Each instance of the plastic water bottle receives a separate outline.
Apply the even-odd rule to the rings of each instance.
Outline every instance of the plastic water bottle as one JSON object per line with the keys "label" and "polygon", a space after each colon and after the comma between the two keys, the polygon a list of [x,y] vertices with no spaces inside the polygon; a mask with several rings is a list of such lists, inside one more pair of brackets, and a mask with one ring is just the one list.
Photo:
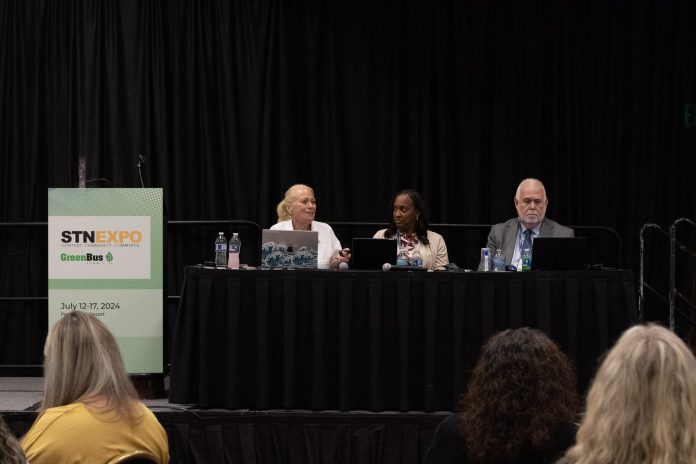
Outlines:
{"label": "plastic water bottle", "polygon": [[227,241],[225,237],[223,232],[219,232],[219,234],[215,241],[215,267],[222,269],[226,268],[227,260]]}
{"label": "plastic water bottle", "polygon": [[230,269],[239,269],[240,260],[239,259],[241,248],[241,241],[237,233],[233,233],[233,235],[229,241],[228,248],[228,256],[227,267]]}
{"label": "plastic water bottle", "polygon": [[524,271],[529,271],[531,270],[532,258],[531,250],[527,248],[526,248],[524,249],[523,249],[521,254],[522,262],[521,270]]}
{"label": "plastic water bottle", "polygon": [[404,246],[399,246],[397,255],[396,264],[398,266],[408,266],[408,262],[409,262],[407,253]]}
{"label": "plastic water bottle", "polygon": [[410,261],[410,265],[413,267],[422,267],[423,265],[423,258],[420,252],[416,249],[414,249],[411,255]]}
{"label": "plastic water bottle", "polygon": [[491,266],[490,251],[486,246],[485,248],[481,248],[481,257],[480,266],[479,266],[481,271],[486,272],[491,271]]}
{"label": "plastic water bottle", "polygon": [[496,272],[501,272],[505,270],[505,259],[504,257],[501,249],[496,249],[495,255],[493,257],[493,270]]}

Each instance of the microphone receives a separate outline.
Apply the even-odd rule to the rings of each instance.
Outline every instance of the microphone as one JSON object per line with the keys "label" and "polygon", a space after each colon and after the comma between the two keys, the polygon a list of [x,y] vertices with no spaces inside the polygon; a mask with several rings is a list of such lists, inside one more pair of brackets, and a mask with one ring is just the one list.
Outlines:
{"label": "microphone", "polygon": [[140,154],[138,154],[138,158],[137,167],[138,170],[141,187],[141,188],[145,188],[142,175],[141,167],[146,165],[147,163],[147,159],[144,155]]}
{"label": "microphone", "polygon": [[390,271],[391,267],[391,264],[389,263],[384,263],[382,267],[382,270],[385,271]]}
{"label": "microphone", "polygon": [[341,262],[338,267],[339,271],[345,271],[349,270],[349,266],[347,263],[343,262]]}

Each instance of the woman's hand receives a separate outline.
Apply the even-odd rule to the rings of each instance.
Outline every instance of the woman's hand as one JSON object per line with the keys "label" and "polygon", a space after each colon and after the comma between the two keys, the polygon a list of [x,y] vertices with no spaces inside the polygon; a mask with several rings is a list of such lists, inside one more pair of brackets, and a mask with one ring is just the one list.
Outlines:
{"label": "woman's hand", "polygon": [[334,255],[331,260],[331,269],[337,269],[341,263],[348,263],[351,257],[351,253],[349,248],[344,248]]}
{"label": "woman's hand", "polygon": [[340,262],[344,262],[346,263],[350,261],[351,255],[351,250],[348,248],[344,248],[340,251],[339,251],[336,257],[336,258],[340,264]]}

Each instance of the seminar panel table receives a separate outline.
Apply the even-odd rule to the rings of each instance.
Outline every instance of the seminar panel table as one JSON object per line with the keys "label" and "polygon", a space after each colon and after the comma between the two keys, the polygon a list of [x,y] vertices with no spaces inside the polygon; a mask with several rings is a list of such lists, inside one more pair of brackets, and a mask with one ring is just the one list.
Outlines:
{"label": "seminar panel table", "polygon": [[632,271],[545,272],[511,273],[418,272],[213,270],[187,266],[173,342],[170,393],[170,402],[233,409],[389,410],[412,411],[454,410],[461,391],[478,356],[481,344],[493,333],[509,327],[532,326],[542,330],[558,342],[578,367],[580,389],[586,388],[599,357],[637,317]]}

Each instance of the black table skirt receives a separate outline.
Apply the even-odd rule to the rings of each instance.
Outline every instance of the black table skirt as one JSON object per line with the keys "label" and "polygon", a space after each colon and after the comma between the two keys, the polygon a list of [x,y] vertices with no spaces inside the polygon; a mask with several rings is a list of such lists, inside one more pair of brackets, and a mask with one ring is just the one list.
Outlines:
{"label": "black table skirt", "polygon": [[465,273],[218,270],[187,267],[173,340],[170,393],[170,402],[234,409],[388,410],[415,411],[455,410],[460,393],[477,358],[481,344],[494,332],[510,327],[533,326],[552,336],[577,365],[580,389],[587,387],[598,358],[637,317],[631,271],[496,273]]}
{"label": "black table skirt", "polygon": [[[170,464],[216,464],[220,463],[253,464],[304,463],[397,464],[421,464],[436,427],[448,415],[441,413],[367,413],[288,411],[204,411],[198,410],[164,411],[155,407],[154,413],[168,435]],[[3,413],[4,420],[19,438],[24,435],[38,416],[38,412],[15,411]]]}

